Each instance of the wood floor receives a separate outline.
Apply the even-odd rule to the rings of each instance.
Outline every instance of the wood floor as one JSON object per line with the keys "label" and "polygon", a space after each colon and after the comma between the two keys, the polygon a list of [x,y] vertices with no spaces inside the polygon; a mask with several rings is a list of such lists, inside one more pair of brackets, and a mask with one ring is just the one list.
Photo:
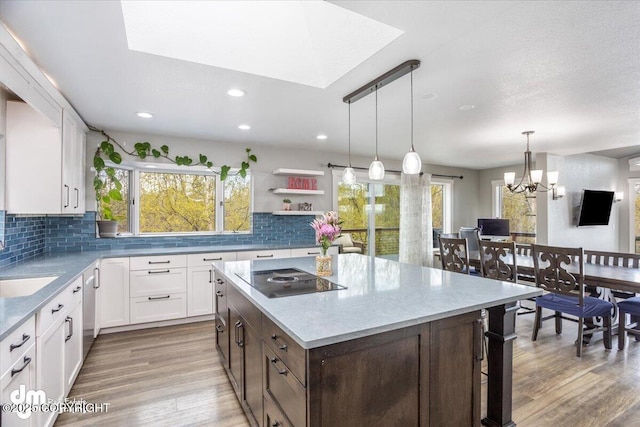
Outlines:
{"label": "wood floor", "polygon": [[[220,364],[214,346],[214,330],[212,321],[192,324],[104,335],[98,337],[70,394],[70,398],[81,398],[94,403],[110,402],[109,412],[100,414],[61,414],[55,426],[186,426],[245,427],[249,425]],[[556,336],[552,321],[545,322],[535,343],[530,340],[533,315],[524,315],[517,318],[518,338],[515,342],[514,370],[513,419],[520,426],[556,426],[571,427],[640,425],[640,344],[631,337],[625,350],[618,352],[615,338],[612,351],[604,351],[601,340],[584,348],[582,359],[576,358],[574,344],[578,325],[566,321],[562,336]]]}

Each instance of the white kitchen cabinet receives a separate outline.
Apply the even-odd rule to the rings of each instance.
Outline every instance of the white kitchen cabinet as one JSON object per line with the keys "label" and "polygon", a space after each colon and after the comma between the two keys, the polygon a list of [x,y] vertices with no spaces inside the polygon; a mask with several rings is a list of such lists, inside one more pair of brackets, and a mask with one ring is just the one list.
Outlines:
{"label": "white kitchen cabinet", "polygon": [[[47,398],[59,401],[63,399],[66,391],[65,370],[65,340],[67,328],[64,314],[62,311],[61,314],[53,323],[37,340],[37,389],[42,390],[46,393]],[[36,425],[43,426],[52,426],[57,416],[56,412],[41,412],[36,415],[40,418]]]}
{"label": "white kitchen cabinet", "polygon": [[[20,357],[10,366],[9,370],[0,376],[0,401],[3,403],[11,403],[10,394],[16,390],[20,390],[22,386],[25,391],[36,390],[36,350],[35,339],[28,346],[24,348],[20,348]],[[23,427],[38,426],[37,418],[40,414],[33,414],[24,420],[19,418],[14,411],[1,413],[3,427]],[[17,399],[21,399],[20,394]]]}
{"label": "white kitchen cabinet", "polygon": [[82,128],[71,116],[65,114],[62,129],[27,103],[8,100],[7,105],[6,150],[6,208],[9,213],[24,214],[84,214],[84,140]]}
{"label": "white kitchen cabinet", "polygon": [[71,292],[75,291],[72,306],[65,319],[67,329],[65,339],[65,393],[68,394],[81,368],[83,359],[83,318],[82,295],[82,278],[80,278],[71,285]]}
{"label": "white kitchen cabinet", "polygon": [[85,161],[84,150],[85,148],[84,133],[79,125],[67,110],[63,110],[62,145],[62,197],[61,201],[62,205],[62,212],[72,214],[82,214],[85,210],[85,198],[84,171]]}
{"label": "white kitchen cabinet", "polygon": [[26,321],[6,337],[0,342],[0,376],[9,370],[17,361],[22,359],[22,355],[27,348],[36,342],[35,315],[34,315]]}
{"label": "white kitchen cabinet", "polygon": [[130,286],[130,322],[133,324],[182,318],[187,317],[187,255],[168,255],[164,256],[131,257]]}
{"label": "white kitchen cabinet", "polygon": [[129,258],[109,258],[101,261],[100,265],[99,282],[99,298],[100,328],[128,325],[130,320],[130,288],[129,265]]}
{"label": "white kitchen cabinet", "polygon": [[223,252],[219,253],[210,253],[188,254],[187,304],[187,317],[213,314],[214,310],[214,294],[213,271],[212,262],[236,261],[237,257],[236,252]]}

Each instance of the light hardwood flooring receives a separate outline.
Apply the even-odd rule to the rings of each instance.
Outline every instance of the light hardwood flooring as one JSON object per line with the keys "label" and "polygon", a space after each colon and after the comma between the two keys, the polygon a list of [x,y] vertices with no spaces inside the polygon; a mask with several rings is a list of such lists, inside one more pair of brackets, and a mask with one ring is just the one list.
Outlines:
{"label": "light hardwood flooring", "polygon": [[[109,412],[100,414],[61,414],[55,426],[186,426],[245,427],[249,425],[223,369],[214,346],[214,322],[200,323],[104,335],[98,337],[69,396],[97,403],[110,402]],[[545,322],[536,342],[530,341],[533,315],[524,315],[517,318],[517,331],[519,338],[515,341],[514,362],[513,419],[520,426],[569,426],[640,426],[640,344],[630,337],[626,350],[618,352],[615,338],[612,351],[605,351],[600,340],[584,348],[582,359],[576,358],[573,345],[577,332],[577,324],[565,322],[563,334],[557,337],[552,320]]]}

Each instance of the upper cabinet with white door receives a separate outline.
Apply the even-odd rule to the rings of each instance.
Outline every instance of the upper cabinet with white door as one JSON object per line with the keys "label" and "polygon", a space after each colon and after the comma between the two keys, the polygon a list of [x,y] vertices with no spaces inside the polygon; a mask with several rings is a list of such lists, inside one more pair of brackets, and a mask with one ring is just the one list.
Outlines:
{"label": "upper cabinet with white door", "polygon": [[9,213],[24,214],[84,214],[84,168],[85,134],[87,128],[80,117],[0,22],[0,83],[25,102],[7,102],[7,120],[5,140],[6,164],[5,179],[5,208]]}
{"label": "upper cabinet with white door", "polygon": [[6,208],[9,213],[22,214],[84,214],[84,133],[81,125],[65,112],[62,130],[46,117],[26,103],[10,100],[7,104],[6,162]]}

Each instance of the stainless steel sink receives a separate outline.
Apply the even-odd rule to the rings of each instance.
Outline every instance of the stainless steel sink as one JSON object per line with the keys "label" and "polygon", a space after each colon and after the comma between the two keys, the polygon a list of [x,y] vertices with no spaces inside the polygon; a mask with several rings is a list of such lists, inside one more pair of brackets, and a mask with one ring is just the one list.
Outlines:
{"label": "stainless steel sink", "polygon": [[39,277],[19,279],[14,279],[0,280],[0,298],[11,298],[31,295],[58,278],[58,276],[49,276],[45,277]]}

